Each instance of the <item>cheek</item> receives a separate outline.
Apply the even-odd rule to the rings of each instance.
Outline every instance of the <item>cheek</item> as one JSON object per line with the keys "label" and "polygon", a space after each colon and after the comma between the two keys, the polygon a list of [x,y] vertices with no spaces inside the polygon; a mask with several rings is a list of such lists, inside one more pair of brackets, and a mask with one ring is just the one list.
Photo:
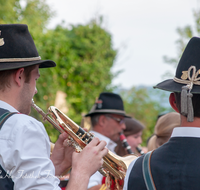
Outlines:
{"label": "cheek", "polygon": [[114,123],[110,123],[107,127],[107,129],[108,133],[113,134],[114,134],[119,131],[118,126]]}
{"label": "cheek", "polygon": [[135,138],[130,136],[131,137],[127,137],[127,141],[130,146],[132,146],[136,144],[136,142]]}
{"label": "cheek", "polygon": [[36,89],[36,81],[34,80],[31,84],[32,91],[34,91],[35,93]]}

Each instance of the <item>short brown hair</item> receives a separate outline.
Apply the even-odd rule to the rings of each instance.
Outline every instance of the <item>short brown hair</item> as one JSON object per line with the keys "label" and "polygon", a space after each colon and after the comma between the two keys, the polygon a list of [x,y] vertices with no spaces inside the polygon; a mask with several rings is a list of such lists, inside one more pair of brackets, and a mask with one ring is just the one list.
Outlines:
{"label": "short brown hair", "polygon": [[126,137],[130,135],[137,134],[138,132],[143,131],[143,130],[145,127],[140,121],[135,119],[136,118],[125,118],[125,122],[126,128],[124,131],[124,134]]}
{"label": "short brown hair", "polygon": [[154,128],[154,134],[150,137],[148,143],[147,141],[147,145],[148,151],[149,151],[153,150],[159,147],[163,144],[167,142],[169,139],[171,135],[174,128],[180,126],[181,119],[180,118],[180,114],[176,112],[169,112],[159,117]]}
{"label": "short brown hair", "polygon": [[96,124],[97,126],[98,120],[99,122],[99,117],[104,114],[93,114],[95,115],[91,115],[91,123],[93,128]]}
{"label": "short brown hair", "polygon": [[[5,91],[6,87],[9,88],[10,88],[10,78],[12,74],[16,73],[19,68],[17,69],[8,70],[0,71],[0,89],[1,91]],[[30,74],[33,69],[35,69],[36,65],[30,65],[32,66],[24,67],[25,82],[28,83],[29,83],[30,79]]]}

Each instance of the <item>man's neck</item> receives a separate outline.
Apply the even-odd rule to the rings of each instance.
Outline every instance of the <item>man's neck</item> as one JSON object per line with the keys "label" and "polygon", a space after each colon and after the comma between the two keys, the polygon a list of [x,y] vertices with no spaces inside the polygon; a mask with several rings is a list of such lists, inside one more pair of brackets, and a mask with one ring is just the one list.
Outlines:
{"label": "man's neck", "polygon": [[1,100],[7,103],[13,107],[18,110],[17,107],[18,109],[17,104],[18,106],[17,101],[18,103],[17,98],[17,93],[13,91],[9,90],[5,90],[4,92],[0,92],[0,100]]}
{"label": "man's neck", "polygon": [[181,115],[181,127],[200,127],[200,118],[194,117],[194,121],[193,122],[189,122],[187,121],[187,117]]}

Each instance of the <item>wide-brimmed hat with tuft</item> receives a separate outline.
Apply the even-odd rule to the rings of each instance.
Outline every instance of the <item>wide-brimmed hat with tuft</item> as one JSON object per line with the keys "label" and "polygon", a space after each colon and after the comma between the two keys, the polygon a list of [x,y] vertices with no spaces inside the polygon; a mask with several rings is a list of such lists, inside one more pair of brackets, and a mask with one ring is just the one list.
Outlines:
{"label": "wide-brimmed hat with tuft", "polygon": [[1,24],[0,27],[0,71],[4,70],[8,70],[15,69],[32,65],[39,64],[40,64],[39,68],[53,67],[57,66],[56,65],[54,61],[49,60],[41,60],[33,40],[28,30],[28,26],[24,24]]}
{"label": "wide-brimmed hat with tuft", "polygon": [[193,37],[188,43],[186,47],[178,64],[176,71],[176,75],[175,75],[174,79],[169,79],[162,82],[153,87],[158,88],[164,90],[174,92],[180,92],[182,91],[182,87],[186,85],[192,85],[191,93],[200,93],[200,77],[199,73],[200,65],[200,38],[196,37]]}
{"label": "wide-brimmed hat with tuft", "polygon": [[99,97],[95,102],[95,103],[89,113],[85,115],[85,117],[90,116],[97,114],[116,114],[121,115],[125,117],[130,117],[128,116],[127,116],[124,110],[123,102],[121,97],[117,94],[108,92],[102,92]]}
{"label": "wide-brimmed hat with tuft", "polygon": [[178,64],[175,77],[172,79],[166,80],[154,86],[154,88],[158,88],[164,90],[174,92],[181,92],[181,114],[185,116],[187,116],[187,120],[188,122],[192,122],[194,118],[193,108],[192,101],[193,94],[200,94],[200,38],[196,37],[192,37],[194,38],[191,38],[186,47]]}

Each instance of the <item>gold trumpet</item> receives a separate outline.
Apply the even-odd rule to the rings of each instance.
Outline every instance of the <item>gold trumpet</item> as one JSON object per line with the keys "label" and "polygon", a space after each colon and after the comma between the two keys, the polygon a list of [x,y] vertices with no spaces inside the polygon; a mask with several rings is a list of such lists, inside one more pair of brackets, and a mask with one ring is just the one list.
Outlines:
{"label": "gold trumpet", "polygon": [[[43,120],[46,120],[52,124],[60,133],[65,132],[69,133],[68,140],[68,144],[69,146],[73,146],[75,148],[76,152],[80,152],[94,137],[93,133],[87,132],[85,131],[74,122],[57,108],[51,105],[48,109],[48,114],[44,113],[32,100],[32,107],[39,113],[43,116]],[[103,163],[102,167],[98,170],[102,175],[106,177],[106,185],[109,189],[111,180],[114,180],[115,182],[116,189],[119,190],[123,189],[123,183],[118,184],[118,181],[123,181],[125,177],[128,167],[133,160],[137,158],[137,156],[133,155],[125,156],[127,157],[122,157],[118,156],[110,151],[109,150],[107,155],[103,157]],[[48,116],[50,115],[51,117]]]}

